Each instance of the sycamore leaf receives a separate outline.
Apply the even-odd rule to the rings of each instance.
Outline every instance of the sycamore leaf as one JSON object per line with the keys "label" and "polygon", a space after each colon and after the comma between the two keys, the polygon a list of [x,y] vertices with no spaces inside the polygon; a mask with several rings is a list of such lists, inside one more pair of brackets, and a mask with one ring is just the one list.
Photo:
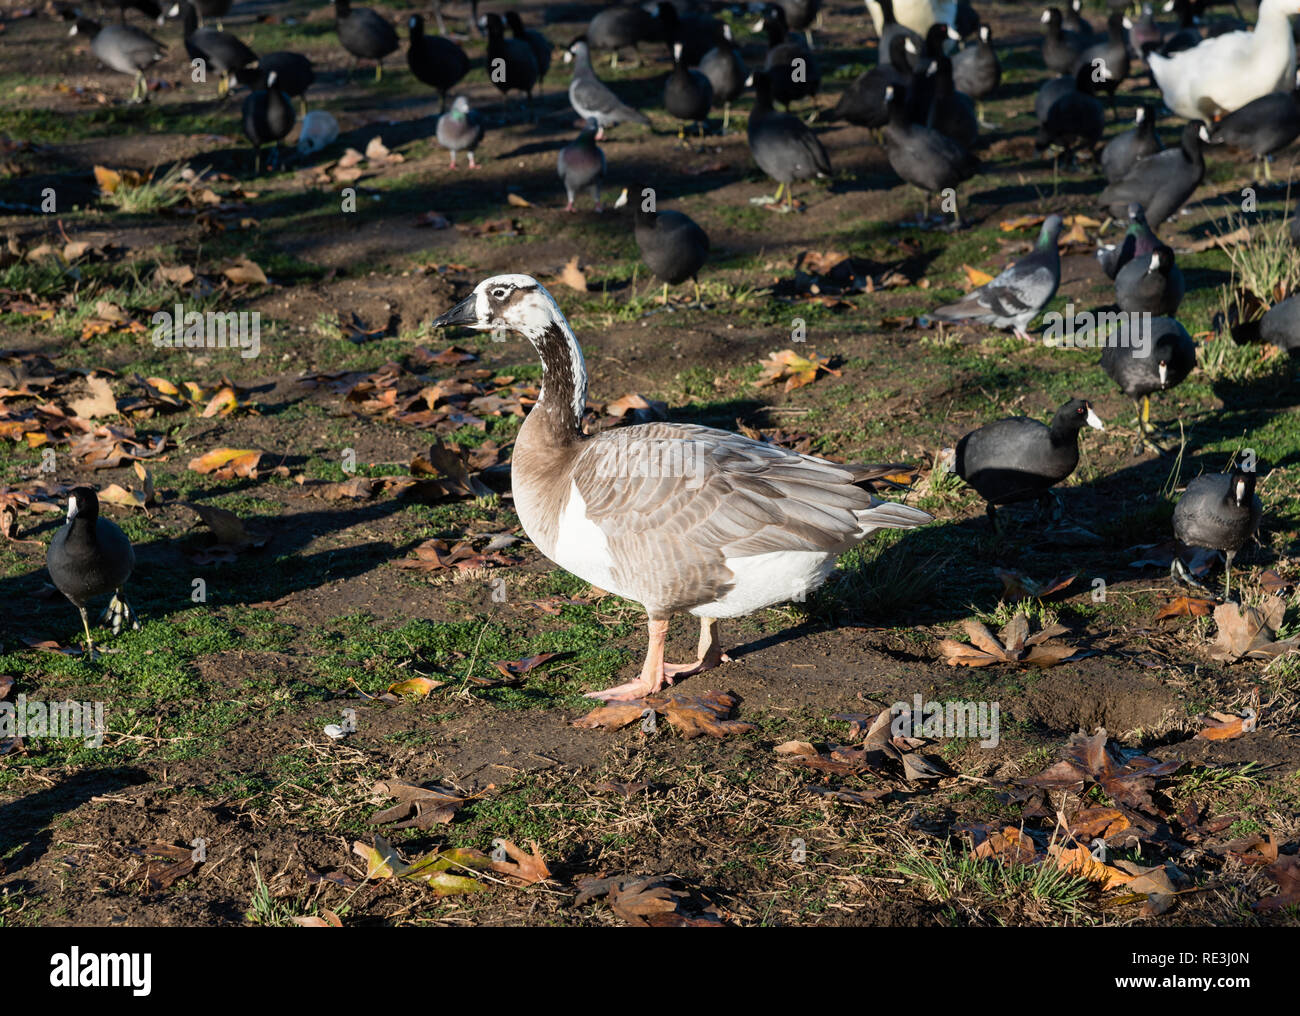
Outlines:
{"label": "sycamore leaf", "polygon": [[191,460],[188,464],[188,468],[201,474],[207,474],[228,466],[236,475],[249,476],[256,467],[262,453],[256,450],[244,449],[218,448]]}
{"label": "sycamore leaf", "polygon": [[526,884],[533,884],[548,879],[551,873],[542,856],[538,844],[534,841],[530,841],[531,853],[527,853],[510,841],[502,839],[498,843],[499,847],[509,857],[508,861],[492,861],[492,870],[519,880]]}
{"label": "sycamore leaf", "polygon": [[842,373],[829,367],[829,359],[820,357],[810,350],[806,355],[795,352],[792,348],[770,353],[767,360],[761,364],[762,372],[755,384],[760,387],[785,379],[784,391],[789,391],[812,383],[822,370],[839,378]]}

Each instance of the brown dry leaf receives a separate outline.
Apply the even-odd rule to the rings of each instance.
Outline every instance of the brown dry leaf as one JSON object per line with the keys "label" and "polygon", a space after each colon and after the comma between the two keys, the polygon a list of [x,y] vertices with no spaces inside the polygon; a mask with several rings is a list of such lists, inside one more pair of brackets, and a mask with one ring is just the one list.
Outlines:
{"label": "brown dry leaf", "polygon": [[494,661],[494,665],[501,674],[506,677],[520,676],[526,674],[538,666],[555,657],[557,653],[542,653],[529,657],[512,661]]}
{"label": "brown dry leaf", "polygon": [[124,187],[130,188],[139,186],[146,182],[147,178],[139,172],[127,169],[113,170],[96,164],[93,168],[94,177],[101,191],[106,194],[110,194]]}
{"label": "brown dry leaf", "polygon": [[1061,870],[1099,883],[1105,888],[1122,885],[1132,880],[1132,876],[1116,867],[1112,867],[1095,859],[1086,847],[1066,848],[1059,844],[1053,844],[1048,848],[1055,866]]}
{"label": "brown dry leaf", "polygon": [[377,135],[368,142],[364,155],[367,160],[383,161],[387,161],[390,157],[392,153],[384,144],[380,136]]}
{"label": "brown dry leaf", "polygon": [[145,877],[152,890],[167,889],[183,878],[193,873],[201,862],[195,860],[193,848],[171,844],[157,843],[145,848],[137,848],[132,851],[146,857]]}
{"label": "brown dry leaf", "polygon": [[15,680],[12,676],[6,675],[0,675],[0,700],[4,700],[15,685]]}
{"label": "brown dry leaf", "polygon": [[579,292],[588,292],[588,286],[586,276],[579,268],[579,256],[575,254],[565,265],[557,277],[557,280],[572,289]]}
{"label": "brown dry leaf", "polygon": [[387,689],[387,693],[417,701],[424,699],[434,690],[444,685],[444,682],[422,677],[414,677],[390,685]]}
{"label": "brown dry leaf", "polygon": [[397,804],[372,816],[370,822],[374,825],[393,824],[393,829],[414,828],[428,829],[435,825],[450,823],[458,810],[472,800],[474,796],[463,796],[453,791],[439,788],[426,788],[395,780],[378,781],[372,788],[372,794],[396,799]]}
{"label": "brown dry leaf", "polygon": [[1183,765],[1182,760],[1177,759],[1161,762],[1133,750],[1109,743],[1106,729],[1099,727],[1092,736],[1079,732],[1072,735],[1065,748],[1063,758],[1038,775],[1015,780],[1018,784],[1050,790],[1068,790],[1080,796],[1088,786],[1095,784],[1119,804],[1151,815],[1160,814],[1150,795],[1158,778],[1173,774]]}
{"label": "brown dry leaf", "polygon": [[235,284],[251,284],[258,285],[267,284],[268,280],[264,272],[257,264],[243,255],[241,258],[223,270],[223,275],[231,282]]}
{"label": "brown dry leaf", "polygon": [[1095,839],[1107,839],[1120,833],[1129,828],[1130,822],[1119,809],[1097,806],[1081,809],[1069,818],[1068,828],[1071,834],[1081,842],[1090,843]]}
{"label": "brown dry leaf", "polygon": [[1191,241],[1179,249],[1191,253],[1198,253],[1218,246],[1226,251],[1228,247],[1250,242],[1251,234],[1248,226],[1242,226],[1227,234],[1222,235],[1214,233],[1200,239]]}
{"label": "brown dry leaf", "polygon": [[835,251],[808,251],[799,256],[796,260],[796,267],[812,275],[823,276],[831,274],[837,266],[851,258],[847,253]]}
{"label": "brown dry leaf", "polygon": [[1267,869],[1267,873],[1279,884],[1279,894],[1263,898],[1253,905],[1252,909],[1258,912],[1271,913],[1291,906],[1300,905],[1300,856],[1292,854],[1279,856]]}
{"label": "brown dry leaf", "polygon": [[1238,738],[1255,729],[1255,717],[1253,713],[1245,716],[1214,711],[1207,716],[1203,715],[1198,717],[1198,721],[1206,725],[1196,735],[1196,739],[1211,740],[1224,740]]}
{"label": "brown dry leaf", "polygon": [[1212,600],[1182,596],[1178,596],[1165,603],[1157,613],[1155,619],[1160,620],[1172,617],[1198,617],[1208,615],[1216,602]]}
{"label": "brown dry leaf", "polygon": [[225,468],[233,475],[248,477],[253,475],[262,453],[256,450],[244,449],[218,448],[189,461],[188,468],[201,474],[207,474]]}
{"label": "brown dry leaf", "polygon": [[232,386],[224,386],[212,397],[201,413],[201,418],[210,418],[218,416],[225,417],[231,415],[239,406],[238,395]]}
{"label": "brown dry leaf", "polygon": [[128,490],[116,483],[112,483],[99,491],[98,498],[99,502],[132,508],[144,508],[146,504],[146,496],[142,493]]}
{"label": "brown dry leaf", "polygon": [[1028,598],[1045,599],[1065,590],[1076,580],[1078,573],[1057,576],[1044,581],[1038,581],[1021,572],[1011,569],[994,568],[994,573],[1003,583],[1005,596],[1009,599],[1020,600]]}
{"label": "brown dry leaf", "polygon": [[310,915],[293,917],[291,922],[300,927],[342,927],[341,921],[336,913],[328,909],[322,908],[320,916]]}
{"label": "brown dry leaf", "polygon": [[143,487],[144,505],[149,506],[156,504],[156,492],[152,474],[140,461],[136,460],[132,462],[133,471],[142,482]]}
{"label": "brown dry leaf", "polygon": [[1081,651],[1070,645],[1059,643],[1051,644],[1050,640],[1069,632],[1064,625],[1055,624],[1031,636],[1027,615],[1019,613],[995,636],[980,622],[970,619],[963,622],[963,627],[971,641],[970,645],[945,638],[940,642],[939,651],[949,666],[982,667],[1000,663],[1025,664],[1041,667],[1048,667],[1080,657]]}
{"label": "brown dry leaf", "polygon": [[985,285],[993,280],[994,276],[988,273],[963,263],[962,268],[965,273],[968,284],[970,289],[978,288]]}
{"label": "brown dry leaf", "polygon": [[656,698],[645,699],[645,703],[661,714],[688,739],[708,735],[719,738],[752,730],[754,725],[727,718],[742,700],[735,693],[709,691],[697,696],[684,694],[670,695],[666,699]]}
{"label": "brown dry leaf", "polygon": [[1020,829],[1008,825],[1000,831],[990,831],[976,844],[969,854],[972,859],[990,858],[999,859],[1012,864],[1032,864],[1038,855],[1037,847],[1033,840]]}
{"label": "brown dry leaf", "polygon": [[451,227],[451,221],[444,215],[434,210],[429,210],[420,214],[416,219],[414,223],[415,227],[430,227],[436,230],[445,229]]}
{"label": "brown dry leaf", "polygon": [[1214,610],[1214,617],[1218,630],[1216,641],[1209,650],[1209,655],[1218,661],[1231,662],[1244,658],[1255,659],[1272,659],[1300,647],[1300,636],[1279,642],[1273,641],[1276,630],[1281,626],[1286,605],[1280,596],[1268,596],[1258,606],[1249,606],[1242,610],[1236,603],[1223,603]]}
{"label": "brown dry leaf", "polygon": [[1002,220],[999,225],[1002,232],[1008,232],[1036,228],[1045,221],[1045,215],[1025,214],[1008,220]]}
{"label": "brown dry leaf", "polygon": [[85,378],[90,395],[68,401],[68,407],[74,416],[86,419],[92,419],[117,415],[117,406],[110,384],[106,379],[92,375]]}
{"label": "brown dry leaf", "polygon": [[492,869],[497,872],[519,880],[525,884],[534,884],[550,878],[550,872],[541,854],[539,845],[534,841],[530,841],[531,853],[527,853],[510,841],[502,839],[496,844],[508,855],[509,861],[492,861]]}
{"label": "brown dry leaf", "polygon": [[754,384],[760,387],[785,379],[784,392],[813,383],[821,370],[838,378],[842,372],[829,368],[829,359],[820,357],[810,350],[805,356],[790,349],[786,349],[770,353],[767,361],[762,363],[762,373]]}
{"label": "brown dry leaf", "polygon": [[243,523],[236,514],[227,510],[212,506],[187,503],[186,507],[192,509],[216,536],[218,544],[226,547],[235,548],[257,545],[255,539],[248,532]]}
{"label": "brown dry leaf", "polygon": [[173,266],[167,266],[159,265],[155,273],[156,277],[163,282],[178,286],[183,286],[193,282],[196,276],[192,268],[183,265]]}
{"label": "brown dry leaf", "polygon": [[514,207],[528,208],[533,207],[532,203],[527,200],[520,195],[513,191],[507,192],[507,203]]}
{"label": "brown dry leaf", "polygon": [[629,725],[639,719],[648,707],[638,702],[631,703],[616,703],[597,707],[583,717],[573,721],[573,726],[587,728],[603,727],[613,730],[620,729]]}
{"label": "brown dry leaf", "polygon": [[579,892],[574,901],[575,906],[600,897],[606,897],[613,912],[629,924],[640,927],[724,927],[722,915],[716,906],[698,899],[696,894],[674,888],[680,882],[669,877],[652,876],[640,878],[590,878],[578,880]]}

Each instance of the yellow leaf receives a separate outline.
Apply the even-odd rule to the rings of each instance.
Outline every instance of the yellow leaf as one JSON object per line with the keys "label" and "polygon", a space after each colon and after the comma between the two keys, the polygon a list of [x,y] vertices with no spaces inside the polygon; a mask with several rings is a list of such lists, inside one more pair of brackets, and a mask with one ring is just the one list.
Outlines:
{"label": "yellow leaf", "polygon": [[962,267],[972,288],[977,288],[987,284],[995,277],[983,271],[963,263]]}
{"label": "yellow leaf", "polygon": [[230,463],[234,464],[248,456],[255,456],[260,457],[261,452],[256,450],[242,449],[218,448],[192,460],[188,463],[188,468],[201,474],[206,474]]}

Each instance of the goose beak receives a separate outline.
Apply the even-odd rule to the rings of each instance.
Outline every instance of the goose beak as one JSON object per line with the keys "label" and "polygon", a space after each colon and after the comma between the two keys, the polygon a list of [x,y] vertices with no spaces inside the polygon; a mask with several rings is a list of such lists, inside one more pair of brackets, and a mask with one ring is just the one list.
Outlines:
{"label": "goose beak", "polygon": [[478,322],[476,293],[471,295],[437,318],[431,323],[434,328],[443,328],[453,326],[475,326]]}
{"label": "goose beak", "polygon": [[1100,431],[1104,431],[1104,424],[1101,419],[1090,406],[1087,412],[1086,423],[1091,427]]}

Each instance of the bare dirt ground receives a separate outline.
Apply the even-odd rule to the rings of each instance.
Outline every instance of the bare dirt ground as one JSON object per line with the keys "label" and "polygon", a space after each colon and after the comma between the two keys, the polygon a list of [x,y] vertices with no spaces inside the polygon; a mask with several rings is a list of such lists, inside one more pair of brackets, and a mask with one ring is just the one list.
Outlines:
{"label": "bare dirt ground", "polygon": [[[190,81],[177,21],[155,31],[170,47],[143,106],[124,106],[130,80],[105,70],[50,12],[0,14],[0,437],[0,675],[1,699],[103,701],[108,729],[100,748],[39,735],[0,744],[0,925],[239,925],[337,917],[344,924],[621,924],[655,920],[782,925],[1296,925],[1300,913],[1277,888],[1300,843],[1299,654],[1230,662],[1213,658],[1214,616],[1156,615],[1183,594],[1158,563],[1180,489],[1250,448],[1259,458],[1265,524],[1233,573],[1246,605],[1281,598],[1280,641],[1298,634],[1300,389],[1285,358],[1216,335],[1222,290],[1239,284],[1228,253],[1200,242],[1235,228],[1245,186],[1259,197],[1251,228],[1273,228],[1287,211],[1294,148],[1279,156],[1268,184],[1231,153],[1217,154],[1190,206],[1163,229],[1189,280],[1180,319],[1202,344],[1198,371],[1154,405],[1175,450],[1159,457],[1136,446],[1132,407],[1084,350],[1049,349],[978,329],[939,333],[916,318],[969,286],[966,265],[992,274],[1027,249],[1045,212],[1079,215],[1054,306],[1104,307],[1112,292],[1092,257],[1101,222],[1093,167],[1059,167],[1033,148],[1032,96],[1043,77],[1036,9],[983,2],[1005,65],[978,176],[962,188],[963,230],[916,229],[919,194],[899,181],[868,130],[819,124],[835,178],[798,189],[804,211],[780,216],[749,201],[772,188],[748,157],[741,104],[730,134],[680,140],[661,100],[666,54],[645,46],[642,63],[599,70],[654,121],[611,132],[604,196],[648,184],[710,233],[702,310],[687,306],[688,286],[661,305],[622,211],[565,213],[555,154],[576,132],[558,52],[533,120],[489,84],[463,8],[444,11],[476,65],[460,89],[489,120],[477,170],[450,170],[433,136],[439,103],[394,54],[379,85],[338,47],[327,5],[239,3],[224,25],[259,51],[299,48],[317,63],[309,104],[340,119],[339,144],[255,177],[234,98]],[[729,718],[750,726],[685,737],[700,708],[663,703],[652,729],[574,726],[594,705],[583,693],[631,678],[645,649],[641,611],[552,568],[520,532],[508,493],[509,446],[540,373],[527,344],[432,332],[427,322],[495,272],[529,272],[551,287],[584,345],[596,423],[627,393],[666,403],[669,418],[737,429],[845,461],[911,462],[918,470],[907,500],[933,513],[934,524],[861,547],[811,600],[723,625],[733,662],[682,683],[675,694],[734,693]],[[133,540],[139,563],[128,589],[143,629],[100,638],[113,653],[88,663],[75,610],[49,587],[43,561],[62,491],[79,482],[145,493],[131,458],[94,470],[45,406],[74,412],[92,373],[108,382],[117,406],[93,416],[102,447],[164,446],[141,462],[155,493],[146,506],[104,505]],[[1014,507],[995,541],[978,498],[935,464],[965,431],[1012,412],[1043,419],[1071,396],[1091,398],[1108,429],[1084,434],[1081,466],[1060,491],[1063,517],[1046,523]],[[860,743],[878,712],[916,697],[998,705],[997,745],[970,736]],[[150,315],[175,306],[261,312],[261,356],[153,348]],[[1078,652],[1057,666],[950,667],[941,640],[968,642],[970,621],[997,631],[1019,615]],[[859,4],[830,3],[816,37],[824,111],[874,56],[874,36]],[[93,167],[149,174],[189,166],[167,207],[122,208],[102,196]],[[833,371],[791,391],[756,384],[768,353],[789,348],[796,317]],[[810,255],[849,254],[872,288],[840,297],[810,294],[795,267]],[[396,829],[382,784],[440,788],[452,802],[440,813],[425,795],[414,827]],[[525,19],[563,47],[595,9],[522,4]],[[251,473],[198,473],[190,462],[221,447],[262,453]],[[398,880],[364,851],[378,833],[409,863],[441,851],[441,861]],[[243,546],[224,548],[188,505],[224,509],[243,520]],[[1258,724],[1235,737],[1206,739],[1207,714],[1253,710]],[[550,876],[489,860],[503,841],[540,853]],[[669,658],[688,659],[697,633],[684,618],[670,631]],[[378,140],[387,150],[340,178],[337,160]],[[467,458],[473,490],[429,446],[437,439]],[[1150,92],[1140,73],[1118,95],[1124,117]],[[387,691],[420,676],[440,683],[421,698]],[[486,402],[421,394],[460,381]],[[557,279],[574,256],[587,277],[585,293]],[[437,568],[434,540],[472,556]],[[323,732],[347,713],[357,730],[337,742]],[[555,653],[519,676],[495,665]],[[731,15],[752,64],[764,47]],[[401,28],[414,5],[378,5]],[[267,281],[225,272],[247,258]],[[645,877],[677,895],[615,884]],[[228,385],[234,403],[203,410]]]}

